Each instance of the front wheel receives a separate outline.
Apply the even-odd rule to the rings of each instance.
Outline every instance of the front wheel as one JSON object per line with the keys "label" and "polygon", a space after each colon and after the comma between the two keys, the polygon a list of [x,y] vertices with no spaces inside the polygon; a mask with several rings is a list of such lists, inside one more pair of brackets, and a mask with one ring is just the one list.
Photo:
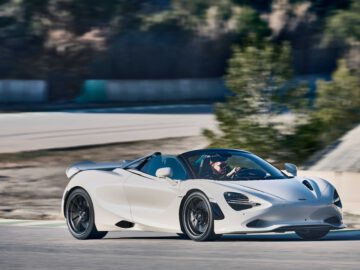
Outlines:
{"label": "front wheel", "polygon": [[94,211],[92,202],[90,197],[86,191],[80,188],[78,188],[71,192],[66,202],[65,208],[66,218],[67,225],[70,232],[75,238],[83,240],[86,239],[99,239],[104,237],[108,233],[105,231],[98,231],[95,226]]}
{"label": "front wheel", "polygon": [[330,229],[310,229],[306,230],[299,230],[294,232],[301,238],[305,240],[317,240],[324,237],[328,234],[329,230]]}
{"label": "front wheel", "polygon": [[199,192],[194,192],[187,197],[184,204],[181,217],[181,221],[183,226],[184,231],[189,238],[196,241],[205,241],[214,240],[218,237],[214,232],[214,221],[212,209],[210,203],[208,199],[203,193]]}

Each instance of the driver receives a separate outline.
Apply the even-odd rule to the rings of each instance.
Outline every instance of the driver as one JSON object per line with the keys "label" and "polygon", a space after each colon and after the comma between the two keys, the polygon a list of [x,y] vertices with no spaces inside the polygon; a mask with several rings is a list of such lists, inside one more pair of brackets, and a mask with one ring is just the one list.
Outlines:
{"label": "driver", "polygon": [[209,161],[210,169],[209,173],[207,177],[208,179],[223,180],[231,179],[239,172],[241,168],[239,167],[234,167],[231,171],[231,169],[226,162],[226,158],[218,155],[214,156],[211,156]]}

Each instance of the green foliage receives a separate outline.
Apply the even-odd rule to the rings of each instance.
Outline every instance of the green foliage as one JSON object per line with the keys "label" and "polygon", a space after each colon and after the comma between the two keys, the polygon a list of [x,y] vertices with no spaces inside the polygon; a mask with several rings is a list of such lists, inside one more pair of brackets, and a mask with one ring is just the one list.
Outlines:
{"label": "green foliage", "polygon": [[332,40],[336,40],[340,42],[346,41],[347,42],[360,41],[360,1],[356,1],[354,0],[348,10],[337,10],[333,16],[329,17],[327,24],[326,31],[326,37]]}
{"label": "green foliage", "polygon": [[[301,163],[308,159],[311,155],[330,144],[360,121],[360,93],[359,70],[355,71],[349,70],[344,61],[340,61],[338,69],[333,75],[333,82],[318,81],[316,102],[315,107],[311,111],[307,97],[308,88],[305,84],[295,87],[288,83],[292,75],[289,45],[278,46],[267,43],[261,45],[268,35],[267,28],[260,19],[258,14],[249,7],[242,7],[242,14],[238,17],[237,31],[242,48],[236,47],[229,63],[225,82],[234,94],[226,103],[220,104],[216,107],[216,116],[219,123],[219,133],[207,130],[203,131],[213,147],[230,147],[247,149],[275,161],[283,161],[290,160]],[[349,43],[358,42],[360,37],[360,23],[358,14],[360,14],[360,1],[353,1],[350,6],[345,5],[340,8],[336,7],[338,3],[318,2],[315,6],[328,11],[323,14],[328,14],[334,9],[333,15],[327,20],[326,36],[334,40]],[[291,125],[276,122],[280,111],[284,107],[292,110],[296,117]]]}
{"label": "green foliage", "polygon": [[345,60],[339,60],[338,68],[333,75],[333,81],[331,82],[320,81],[318,84],[317,99],[317,113],[318,117],[327,124],[340,123],[347,125],[347,123],[353,123],[360,119],[360,78],[356,76],[355,71],[351,71],[346,65]]}
{"label": "green foliage", "polygon": [[267,25],[267,23],[262,20],[257,12],[253,9],[245,6],[241,8],[241,12],[237,17],[237,24],[236,31],[238,39],[240,44],[243,44],[247,42],[261,42],[265,38],[271,35],[271,31]]}
{"label": "green foliage", "polygon": [[[212,147],[220,147],[239,148],[251,151],[276,162],[291,160],[300,164],[307,160],[310,156],[332,143],[360,121],[360,79],[356,72],[349,69],[344,61],[339,61],[338,69],[334,72],[332,81],[328,82],[322,81],[318,82],[315,108],[311,110],[307,102],[306,94],[308,90],[307,86],[288,87],[286,83],[292,77],[291,66],[290,50],[288,45],[275,46],[268,43],[261,47],[248,46],[242,49],[236,47],[230,60],[226,80],[228,86],[234,94],[224,103],[216,105],[216,117],[219,124],[219,134],[209,130],[204,130],[203,135],[209,139]],[[281,108],[291,108],[297,117],[290,125],[276,121],[281,113]]]}
{"label": "green foliage", "polygon": [[142,29],[146,30],[153,29],[154,26],[157,27],[164,24],[169,26],[172,24],[180,30],[179,25],[184,30],[188,31],[190,30],[196,32],[207,26],[209,22],[213,25],[217,25],[216,30],[220,32],[225,29],[221,29],[234,15],[234,4],[229,0],[212,0],[208,1],[200,0],[189,1],[179,0],[172,0],[169,8],[152,13],[147,13],[142,15]]}
{"label": "green foliage", "polygon": [[344,60],[340,60],[337,69],[332,76],[333,80],[329,82],[322,81],[318,82],[316,105],[315,110],[310,113],[306,123],[298,125],[293,133],[285,138],[284,145],[289,151],[292,161],[302,162],[317,151],[322,149],[332,143],[359,122],[360,118],[360,80],[355,71],[349,70]]}
{"label": "green foliage", "polygon": [[266,158],[271,157],[277,160],[277,153],[281,154],[278,149],[283,135],[278,126],[282,124],[276,122],[274,116],[276,116],[281,108],[281,103],[277,101],[277,97],[283,89],[285,82],[292,77],[290,50],[289,45],[285,44],[278,46],[267,43],[263,43],[264,45],[260,47],[250,46],[243,48],[235,47],[233,55],[229,62],[229,66],[226,78],[226,83],[235,95],[229,97],[226,103],[217,105],[216,110],[216,117],[219,123],[220,135],[206,129],[203,134],[211,141],[211,146],[216,147],[242,148],[256,153]]}

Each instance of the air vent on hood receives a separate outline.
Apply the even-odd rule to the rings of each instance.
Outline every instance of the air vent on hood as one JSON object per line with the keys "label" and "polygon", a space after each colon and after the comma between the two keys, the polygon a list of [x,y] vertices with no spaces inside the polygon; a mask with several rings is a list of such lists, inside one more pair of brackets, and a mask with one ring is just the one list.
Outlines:
{"label": "air vent on hood", "polygon": [[309,190],[313,191],[314,190],[312,186],[309,181],[305,180],[302,182]]}

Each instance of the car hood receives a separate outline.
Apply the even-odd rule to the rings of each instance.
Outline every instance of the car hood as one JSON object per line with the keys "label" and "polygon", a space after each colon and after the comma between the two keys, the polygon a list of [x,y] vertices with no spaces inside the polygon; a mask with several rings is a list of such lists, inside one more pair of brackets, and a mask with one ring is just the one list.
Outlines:
{"label": "car hood", "polygon": [[313,188],[313,192],[301,182],[305,179],[297,177],[288,179],[266,180],[262,180],[240,181],[216,181],[219,185],[230,187],[228,188],[238,189],[243,187],[248,188],[252,190],[270,195],[289,201],[313,201],[318,199],[321,194],[319,188],[315,182],[311,181],[311,185]]}

